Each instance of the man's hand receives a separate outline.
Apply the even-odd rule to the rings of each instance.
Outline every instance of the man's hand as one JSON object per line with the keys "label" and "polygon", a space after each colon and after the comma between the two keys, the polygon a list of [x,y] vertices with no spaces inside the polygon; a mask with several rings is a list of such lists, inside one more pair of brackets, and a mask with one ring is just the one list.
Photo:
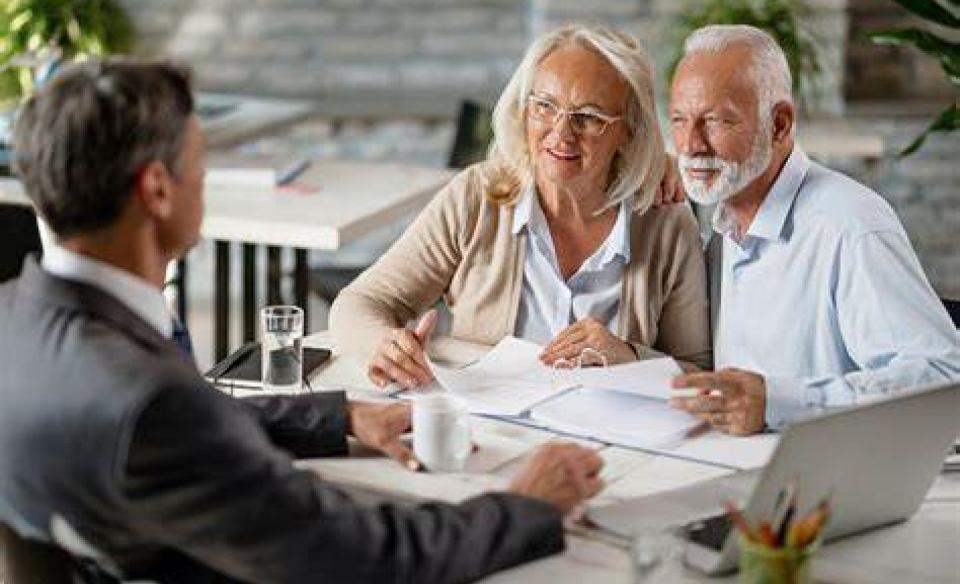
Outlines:
{"label": "man's hand", "polygon": [[614,364],[635,361],[637,357],[632,348],[629,344],[613,335],[604,325],[594,318],[589,317],[571,325],[559,333],[542,351],[539,356],[540,360],[547,365],[553,365],[558,359],[574,360],[578,358],[585,349],[593,349],[584,353],[585,364],[603,364],[594,361],[599,361],[601,354],[606,360],[607,364]]}
{"label": "man's hand", "polygon": [[426,351],[430,336],[437,322],[437,310],[429,310],[421,318],[415,330],[400,328],[389,331],[382,340],[376,353],[368,366],[368,376],[374,384],[382,388],[393,381],[405,388],[409,389],[428,383],[434,378],[427,362]]}
{"label": "man's hand", "polygon": [[603,488],[603,482],[598,476],[603,464],[602,459],[592,450],[571,443],[551,442],[539,448],[533,455],[524,468],[514,479],[509,490],[515,493],[544,500],[553,504],[565,515],[582,501],[593,496]]}
{"label": "man's hand", "polygon": [[684,202],[686,199],[686,194],[684,190],[675,158],[668,155],[664,172],[661,182],[655,196],[653,207],[657,207]]}
{"label": "man's hand", "polygon": [[736,435],[748,435],[761,431],[765,424],[766,390],[764,378],[756,373],[733,368],[729,368],[714,372],[695,373],[679,376],[672,381],[674,389],[694,388],[698,391],[696,397],[675,397],[670,400],[670,405],[693,414],[725,433]]}
{"label": "man's hand", "polygon": [[419,470],[420,464],[411,451],[400,439],[401,435],[411,429],[411,406],[407,403],[385,403],[354,401],[349,401],[346,407],[349,432],[361,443],[382,452],[412,471]]}

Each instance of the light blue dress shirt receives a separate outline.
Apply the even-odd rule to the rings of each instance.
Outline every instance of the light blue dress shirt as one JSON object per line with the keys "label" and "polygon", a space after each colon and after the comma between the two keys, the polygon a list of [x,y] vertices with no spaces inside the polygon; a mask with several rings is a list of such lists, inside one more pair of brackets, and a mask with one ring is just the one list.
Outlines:
{"label": "light blue dress shirt", "polygon": [[905,232],[891,207],[877,193],[845,176],[810,161],[798,147],[792,153],[745,235],[737,240],[734,219],[722,204],[713,216],[713,227],[722,237],[719,296],[714,343],[716,368],[737,367],[764,374],[767,388],[766,422],[776,429],[802,415],[826,408],[850,405],[900,389],[960,378],[960,335],[927,280]]}
{"label": "light blue dress shirt", "polygon": [[632,199],[621,203],[614,226],[603,243],[568,280],[564,281],[560,271],[552,238],[536,192],[532,188],[526,190],[514,210],[512,229],[515,235],[526,229],[522,288],[514,332],[516,336],[545,345],[570,324],[588,317],[594,317],[612,332],[617,331],[624,270],[630,259],[629,224]]}

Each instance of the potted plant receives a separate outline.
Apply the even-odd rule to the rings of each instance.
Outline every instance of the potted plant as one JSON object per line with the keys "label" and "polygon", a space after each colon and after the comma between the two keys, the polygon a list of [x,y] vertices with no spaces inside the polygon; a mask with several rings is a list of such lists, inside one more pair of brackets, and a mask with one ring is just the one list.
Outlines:
{"label": "potted plant", "polygon": [[678,49],[667,69],[668,80],[672,76],[682,56],[682,41],[696,29],[713,24],[744,24],[753,26],[770,33],[784,51],[793,79],[794,91],[797,96],[816,96],[815,80],[821,69],[814,45],[799,23],[807,8],[800,0],[687,0],[684,10],[679,12],[673,31],[676,36]]}
{"label": "potted plant", "polygon": [[126,51],[130,45],[132,29],[126,14],[113,0],[1,0],[0,8],[0,105],[13,106],[32,91],[34,83],[33,68],[40,62],[61,59],[72,60]]}
{"label": "potted plant", "polygon": [[[879,44],[902,46],[912,46],[936,59],[954,88],[960,90],[960,43],[950,41],[930,31],[925,27],[912,27],[908,28],[874,32],[869,35],[873,42]],[[934,0],[893,0],[898,4],[919,18],[926,24],[934,24],[960,32],[960,17],[955,14]],[[929,135],[933,133],[950,133],[960,129],[960,100],[955,96],[953,103],[943,110],[923,132],[919,135],[900,153],[900,157],[906,157],[920,149]],[[956,9],[960,9],[960,0],[946,0]]]}

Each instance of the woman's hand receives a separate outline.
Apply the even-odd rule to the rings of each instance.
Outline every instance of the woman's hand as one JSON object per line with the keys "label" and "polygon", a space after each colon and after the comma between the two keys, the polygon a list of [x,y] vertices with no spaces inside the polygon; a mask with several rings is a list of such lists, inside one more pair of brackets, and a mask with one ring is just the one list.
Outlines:
{"label": "woman's hand", "polygon": [[686,194],[684,190],[675,158],[667,154],[667,159],[664,174],[654,200],[653,206],[656,207],[684,202],[686,199]]}
{"label": "woman's hand", "polygon": [[585,349],[593,349],[584,353],[585,364],[600,364],[597,352],[604,357],[607,364],[623,363],[636,360],[636,355],[633,349],[629,344],[613,335],[606,327],[597,320],[591,317],[574,323],[559,333],[543,350],[539,356],[540,360],[545,364],[552,365],[559,359],[576,360]]}
{"label": "woman's hand", "polygon": [[394,382],[407,389],[427,384],[434,378],[427,362],[426,351],[430,336],[437,322],[437,310],[430,310],[422,316],[415,330],[400,328],[390,330],[383,338],[376,353],[368,366],[368,376],[377,387],[383,388],[387,385]]}

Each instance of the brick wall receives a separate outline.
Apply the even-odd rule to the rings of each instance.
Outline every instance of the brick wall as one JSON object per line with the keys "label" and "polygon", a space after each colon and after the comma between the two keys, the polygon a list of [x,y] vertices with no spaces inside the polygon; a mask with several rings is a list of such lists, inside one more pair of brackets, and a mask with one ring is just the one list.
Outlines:
{"label": "brick wall", "polygon": [[[138,28],[140,52],[187,58],[195,67],[199,83],[207,89],[303,97],[359,92],[451,94],[455,95],[496,94],[509,77],[530,40],[546,30],[574,20],[613,24],[639,36],[661,64],[670,59],[678,42],[669,36],[669,22],[684,5],[677,0],[121,0]],[[846,32],[845,0],[809,0],[811,9],[806,28],[815,36],[825,68],[817,110],[837,113],[842,107],[842,58]]]}
{"label": "brick wall", "polygon": [[[681,8],[680,0],[121,0],[139,28],[142,53],[179,56],[194,64],[200,84],[207,89],[311,98],[356,93],[389,97],[399,94],[463,96],[495,95],[512,72],[530,38],[568,20],[606,22],[630,31],[641,38],[661,64],[668,60],[675,44],[665,23]],[[804,27],[815,37],[825,70],[817,110],[826,114],[850,111],[844,122],[863,132],[883,136],[888,150],[874,169],[853,158],[826,161],[874,187],[896,207],[935,287],[941,295],[960,298],[960,206],[957,199],[960,188],[960,141],[956,136],[936,138],[917,156],[899,161],[894,154],[929,120],[929,107],[916,116],[905,116],[902,99],[924,99],[942,103],[954,95],[934,62],[915,51],[874,46],[860,37],[864,31],[908,22],[892,0],[808,0],[811,10]],[[453,133],[452,121],[434,115],[429,119],[385,111],[378,120],[335,120],[316,118],[281,135],[246,146],[246,150],[318,157],[390,160],[432,165],[444,165]],[[861,114],[855,103],[867,99],[901,99],[894,107]]]}
{"label": "brick wall", "polygon": [[[916,99],[942,101],[956,96],[938,63],[916,49],[876,45],[866,38],[866,34],[873,31],[911,26],[929,27],[929,25],[913,17],[891,0],[850,0],[850,25],[849,42],[846,54],[847,71],[845,93],[849,100],[891,100]],[[960,42],[960,34],[940,28],[936,33]]]}
{"label": "brick wall", "polygon": [[166,54],[187,59],[195,66],[200,84],[209,89],[273,95],[313,97],[328,93],[437,91],[468,94],[503,83],[526,44],[526,3],[506,0],[122,0],[140,32],[140,52]]}

